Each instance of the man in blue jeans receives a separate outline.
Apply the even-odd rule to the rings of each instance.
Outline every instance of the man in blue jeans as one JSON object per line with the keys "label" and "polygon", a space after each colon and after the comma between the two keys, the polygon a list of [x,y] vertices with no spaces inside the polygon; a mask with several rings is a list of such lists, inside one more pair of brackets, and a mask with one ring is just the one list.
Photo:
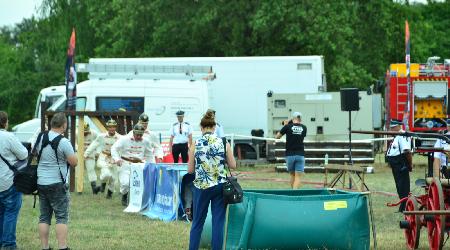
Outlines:
{"label": "man in blue jeans", "polygon": [[[22,202],[22,197],[21,193],[17,192],[13,183],[14,173],[10,169],[3,159],[0,159],[0,249],[4,250],[8,249],[16,249],[16,226],[19,212]],[[8,126],[8,117],[6,112],[0,111],[0,154],[10,165],[14,165],[19,160],[23,160],[27,158],[28,154],[27,150],[12,133],[7,132],[6,130]]]}
{"label": "man in blue jeans", "polygon": [[299,112],[293,112],[292,121],[287,124],[283,124],[283,128],[277,133],[276,138],[279,139],[284,135],[286,135],[286,151],[285,153],[288,172],[289,172],[291,177],[290,184],[293,189],[298,189],[301,184],[301,177],[304,172],[305,159],[304,158],[304,145],[303,141],[307,133],[307,129],[305,125],[301,124],[301,118],[302,114]]}

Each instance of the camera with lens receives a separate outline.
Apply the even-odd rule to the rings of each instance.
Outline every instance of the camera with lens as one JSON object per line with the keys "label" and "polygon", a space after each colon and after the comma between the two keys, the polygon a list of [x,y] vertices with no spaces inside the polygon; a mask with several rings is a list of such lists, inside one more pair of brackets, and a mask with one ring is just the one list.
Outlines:
{"label": "camera with lens", "polygon": [[288,120],[283,120],[281,123],[282,126],[284,126],[288,124],[292,124],[293,123],[292,119]]}

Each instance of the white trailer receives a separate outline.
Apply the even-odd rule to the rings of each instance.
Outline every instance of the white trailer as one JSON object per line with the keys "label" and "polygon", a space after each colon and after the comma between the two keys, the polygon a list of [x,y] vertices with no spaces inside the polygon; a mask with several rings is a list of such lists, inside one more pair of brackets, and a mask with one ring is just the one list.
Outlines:
{"label": "white trailer", "polygon": [[[113,111],[102,108],[102,100],[106,102],[121,97],[143,97],[143,109],[139,110],[147,113],[150,117],[150,123],[151,129],[165,136],[171,124],[177,120],[174,114],[177,108],[186,110],[185,120],[192,123],[195,130],[199,130],[200,115],[208,108],[216,109],[217,120],[224,128],[226,134],[242,135],[246,136],[250,135],[252,129],[262,129],[267,135],[267,95],[269,91],[277,93],[318,93],[326,90],[326,83],[323,56],[281,56],[279,57],[205,57],[183,58],[98,58],[90,59],[88,64],[78,65],[78,72],[82,71],[89,72],[89,80],[78,84],[79,108],[83,108],[93,111]],[[39,127],[40,101],[48,101],[50,105],[57,95],[64,98],[65,92],[64,86],[49,87],[42,90],[37,102],[35,119],[12,128],[22,141],[28,141],[31,136]],[[249,140],[236,141],[243,151],[256,151]],[[51,109],[62,109],[63,100],[61,102]],[[209,81],[212,74],[216,77],[213,81]],[[206,68],[212,69],[212,72],[205,72]],[[87,97],[83,104],[83,96]],[[49,99],[50,94],[54,97]]]}
{"label": "white trailer", "polygon": [[[251,129],[263,129],[267,135],[267,93],[271,91],[278,93],[315,93],[326,91],[326,82],[323,56],[268,56],[266,57],[197,57],[175,58],[118,58],[112,59],[108,58],[102,59],[95,58],[89,60],[89,64],[112,65],[116,64],[169,66],[174,65],[190,65],[195,66],[206,65],[211,66],[216,76],[216,80],[208,82],[209,106],[216,110],[217,120],[224,128],[226,134],[250,135]],[[196,126],[200,121],[191,121]]]}

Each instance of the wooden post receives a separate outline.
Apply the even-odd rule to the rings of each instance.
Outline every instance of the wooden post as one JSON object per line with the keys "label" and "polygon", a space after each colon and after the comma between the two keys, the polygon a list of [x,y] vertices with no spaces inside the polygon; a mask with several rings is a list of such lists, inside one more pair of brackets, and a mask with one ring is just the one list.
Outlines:
{"label": "wooden post", "polygon": [[[70,114],[70,140],[73,147],[74,148],[75,148],[76,134],[76,116],[72,114],[71,116]],[[70,192],[73,192],[75,189],[75,168],[71,167],[70,168]]]}
{"label": "wooden post", "polygon": [[98,128],[101,133],[103,133],[107,131],[107,129],[105,127],[98,118],[99,117],[90,117],[92,122],[93,122],[96,127]]}
{"label": "wooden post", "polygon": [[78,159],[78,165],[76,171],[76,191],[79,193],[83,192],[84,176],[85,163],[84,158],[84,116],[79,116],[78,124],[78,128],[79,134],[77,143],[78,145],[77,155]]}

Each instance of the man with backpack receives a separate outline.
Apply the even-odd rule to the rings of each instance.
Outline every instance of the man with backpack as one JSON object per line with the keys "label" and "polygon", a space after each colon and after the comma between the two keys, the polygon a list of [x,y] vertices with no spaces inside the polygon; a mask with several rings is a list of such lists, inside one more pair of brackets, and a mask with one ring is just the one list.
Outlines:
{"label": "man with backpack", "polygon": [[77,164],[77,157],[69,140],[63,137],[63,133],[67,130],[67,120],[64,113],[56,113],[51,120],[51,130],[43,133],[38,137],[36,150],[39,152],[38,157],[38,168],[37,172],[38,178],[38,185],[40,212],[39,223],[39,235],[43,249],[49,249],[49,230],[51,223],[51,219],[54,212],[56,220],[56,235],[59,249],[68,249],[67,242],[68,227],[67,227],[69,212],[69,195],[67,183],[69,166],[75,167]]}
{"label": "man with backpack", "polygon": [[0,153],[1,157],[0,162],[0,249],[16,249],[16,226],[19,212],[22,202],[22,194],[18,192],[13,184],[14,178],[14,173],[7,164],[14,165],[17,161],[26,159],[28,155],[28,151],[13,134],[6,131],[8,127],[8,117],[6,112],[0,111]]}

